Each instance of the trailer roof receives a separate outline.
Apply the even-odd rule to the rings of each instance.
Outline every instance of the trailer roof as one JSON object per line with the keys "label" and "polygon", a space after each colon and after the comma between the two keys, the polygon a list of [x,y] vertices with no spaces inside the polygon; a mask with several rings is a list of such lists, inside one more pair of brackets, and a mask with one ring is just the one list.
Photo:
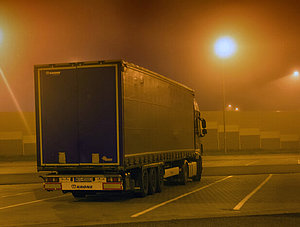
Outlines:
{"label": "trailer roof", "polygon": [[44,64],[34,65],[35,69],[40,69],[45,68],[50,69],[48,68],[67,67],[73,67],[85,65],[107,64],[116,63],[120,63],[125,66],[132,69],[139,71],[141,71],[169,82],[176,85],[184,88],[194,93],[194,90],[185,85],[166,77],[162,75],[145,68],[126,61],[121,59],[118,60],[111,60],[95,61],[75,62],[64,63]]}

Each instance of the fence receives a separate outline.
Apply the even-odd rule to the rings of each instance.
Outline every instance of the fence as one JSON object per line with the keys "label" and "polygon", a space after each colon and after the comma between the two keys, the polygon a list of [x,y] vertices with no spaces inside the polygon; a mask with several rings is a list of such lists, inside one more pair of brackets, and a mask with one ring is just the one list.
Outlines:
{"label": "fence", "polygon": [[[241,153],[245,151],[300,151],[299,143],[300,133],[300,112],[262,112],[256,111],[250,112],[236,111],[226,111],[226,142],[227,150]],[[0,112],[0,156],[30,155],[34,155],[36,151],[35,138],[35,118],[33,112],[26,112],[24,115],[31,129],[31,133],[29,134],[21,119],[19,114],[15,112]],[[224,149],[224,131],[223,116],[221,111],[201,111],[202,115],[207,121],[207,127],[208,133],[203,139],[205,151],[213,151],[222,152]]]}

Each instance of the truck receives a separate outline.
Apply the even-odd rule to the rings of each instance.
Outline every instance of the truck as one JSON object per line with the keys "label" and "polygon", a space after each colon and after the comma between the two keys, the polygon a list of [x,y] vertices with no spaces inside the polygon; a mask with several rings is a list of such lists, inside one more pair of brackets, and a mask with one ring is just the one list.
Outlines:
{"label": "truck", "polygon": [[43,188],[48,191],[60,190],[64,193],[71,192],[75,198],[115,191],[121,192],[130,191],[140,196],[144,196],[162,191],[164,181],[174,180],[181,184],[186,184],[189,179],[200,181],[202,172],[202,159],[203,147],[201,139],[206,133],[206,122],[200,115],[199,108],[195,100],[195,92],[186,86],[152,71],[123,60],[106,60],[102,61],[77,62],[54,64],[34,65],[34,71],[36,118],[37,170],[43,174]]}

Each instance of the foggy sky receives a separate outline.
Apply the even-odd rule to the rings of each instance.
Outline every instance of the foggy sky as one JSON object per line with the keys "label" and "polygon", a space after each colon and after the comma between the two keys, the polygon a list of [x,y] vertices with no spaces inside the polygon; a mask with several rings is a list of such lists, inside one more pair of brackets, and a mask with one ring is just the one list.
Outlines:
{"label": "foggy sky", "polygon": [[[124,59],[180,82],[194,89],[201,110],[222,110],[222,95],[221,76],[225,77],[226,103],[239,106],[241,110],[256,110],[289,111],[300,110],[300,79],[296,80],[290,76],[294,70],[300,70],[300,47],[299,43],[300,13],[300,1],[242,1],[218,0],[178,1],[174,0],[164,1],[113,0],[97,1],[65,1],[61,0],[43,1],[6,1],[0,0],[0,29],[3,33],[3,40],[0,46],[0,65],[23,111],[34,111],[33,65],[64,62]],[[223,35],[228,35],[235,39],[238,47],[237,52],[232,58],[222,61],[214,55],[213,46],[216,39]],[[0,78],[0,112],[17,110],[1,77]]]}

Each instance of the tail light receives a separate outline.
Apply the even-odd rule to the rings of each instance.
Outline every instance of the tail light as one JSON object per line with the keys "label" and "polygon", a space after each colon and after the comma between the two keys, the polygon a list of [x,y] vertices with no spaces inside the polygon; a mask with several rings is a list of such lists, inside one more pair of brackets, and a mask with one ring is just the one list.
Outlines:
{"label": "tail light", "polygon": [[106,182],[121,182],[121,178],[119,177],[107,177],[106,180]]}
{"label": "tail light", "polygon": [[59,177],[47,177],[46,180],[46,182],[59,182]]}

